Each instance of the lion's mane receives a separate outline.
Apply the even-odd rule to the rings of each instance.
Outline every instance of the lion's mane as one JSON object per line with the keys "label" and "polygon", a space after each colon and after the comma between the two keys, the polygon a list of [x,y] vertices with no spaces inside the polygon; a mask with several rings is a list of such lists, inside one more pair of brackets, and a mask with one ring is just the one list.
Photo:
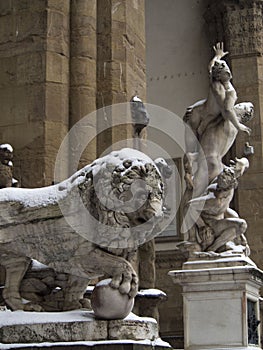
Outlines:
{"label": "lion's mane", "polygon": [[[162,203],[163,197],[163,182],[159,170],[151,160],[151,162],[130,158],[132,159],[126,159],[116,165],[110,161],[106,162],[97,171],[93,171],[93,165],[87,173],[85,177],[85,181],[79,185],[80,195],[85,206],[98,223],[92,241],[99,242],[99,246],[103,247],[120,248],[134,248],[151,238],[153,226],[147,224],[147,228],[142,225],[150,221],[156,223],[153,211],[150,207],[149,202],[153,199]],[[146,196],[143,206],[134,209],[133,191],[136,191],[136,181],[139,181],[137,187],[143,184]],[[138,220],[142,224],[138,226]],[[136,222],[132,219],[137,218]]]}

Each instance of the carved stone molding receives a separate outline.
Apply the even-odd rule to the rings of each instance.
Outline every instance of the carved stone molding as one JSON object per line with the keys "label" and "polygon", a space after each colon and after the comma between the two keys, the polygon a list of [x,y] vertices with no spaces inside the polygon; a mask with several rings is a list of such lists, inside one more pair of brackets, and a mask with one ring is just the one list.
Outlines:
{"label": "carved stone molding", "polygon": [[211,43],[214,43],[218,41],[224,41],[226,44],[226,48],[231,48],[231,57],[235,56],[254,55],[261,55],[263,46],[263,21],[262,16],[263,0],[228,0],[218,1],[212,0],[209,5],[205,14],[205,18],[208,23]]}
{"label": "carved stone molding", "polygon": [[181,251],[177,250],[176,253],[173,249],[173,251],[162,251],[156,252],[156,264],[158,268],[165,269],[175,268],[175,266],[180,267],[181,267],[183,263],[187,260],[185,256]]}

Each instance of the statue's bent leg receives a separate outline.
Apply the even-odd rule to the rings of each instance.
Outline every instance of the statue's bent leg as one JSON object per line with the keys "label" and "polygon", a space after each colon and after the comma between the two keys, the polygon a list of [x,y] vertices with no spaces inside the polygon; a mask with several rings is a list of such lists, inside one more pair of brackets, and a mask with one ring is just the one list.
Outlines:
{"label": "statue's bent leg", "polygon": [[228,242],[233,240],[241,235],[245,232],[247,228],[247,224],[245,220],[238,218],[234,218],[236,219],[227,219],[219,220],[217,224],[214,225],[213,229],[216,237],[217,237],[212,245],[207,248],[208,251],[217,251],[217,250]]}
{"label": "statue's bent leg", "polygon": [[199,153],[198,152],[192,153],[189,152],[185,154],[183,160],[184,164],[185,176],[186,185],[188,189],[192,189],[194,185],[193,182],[193,164],[196,160],[197,161]]}
{"label": "statue's bent leg", "polygon": [[19,292],[22,279],[28,268],[32,259],[26,257],[12,256],[5,259],[1,261],[1,265],[3,265],[6,271],[5,286],[3,292],[3,297],[7,305],[13,310],[23,310],[25,306],[22,302],[20,291]]}
{"label": "statue's bent leg", "polygon": [[220,158],[217,156],[209,156],[205,158],[201,155],[200,154],[198,161],[198,168],[195,174],[194,175],[194,197],[197,197],[203,194],[207,187],[209,183],[217,177],[223,169],[223,165]]}

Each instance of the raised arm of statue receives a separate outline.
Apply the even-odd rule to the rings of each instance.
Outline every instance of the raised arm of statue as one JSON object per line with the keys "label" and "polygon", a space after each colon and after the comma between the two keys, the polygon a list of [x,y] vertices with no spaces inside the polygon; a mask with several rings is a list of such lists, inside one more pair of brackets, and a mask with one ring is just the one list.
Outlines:
{"label": "raised arm of statue", "polygon": [[237,99],[237,95],[235,89],[231,83],[232,75],[230,69],[225,61],[220,59],[228,53],[223,51],[223,43],[219,43],[214,47],[215,55],[209,65],[210,75],[210,88],[213,96],[219,109],[219,113],[222,115],[225,120],[229,120],[236,128],[239,131],[243,131],[250,134],[251,130],[247,127],[240,123],[236,114],[234,107]]}
{"label": "raised arm of statue", "polygon": [[208,68],[209,73],[211,73],[212,69],[212,68],[214,65],[215,61],[222,60],[220,59],[228,54],[228,52],[224,52],[224,46],[223,42],[220,43],[220,42],[213,46],[213,51],[214,49],[215,54],[213,58],[209,63]]}

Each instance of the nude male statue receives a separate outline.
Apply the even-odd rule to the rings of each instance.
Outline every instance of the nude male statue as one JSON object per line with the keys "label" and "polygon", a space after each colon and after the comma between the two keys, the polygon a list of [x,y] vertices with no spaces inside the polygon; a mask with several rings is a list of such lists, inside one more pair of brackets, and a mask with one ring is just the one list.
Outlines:
{"label": "nude male statue", "polygon": [[[228,53],[223,51],[223,44],[219,43],[214,47],[215,55],[209,65],[210,84],[208,98],[198,102],[188,108],[184,117],[184,121],[189,125],[190,129],[186,129],[186,146],[187,152],[184,159],[185,173],[185,177],[188,189],[192,190],[194,187],[195,196],[202,194],[206,187],[203,174],[204,168],[207,164],[208,176],[208,182],[210,182],[222,171],[223,167],[222,159],[233,143],[239,130],[250,134],[251,130],[242,123],[250,120],[253,116],[253,105],[250,103],[242,103],[235,105],[237,98],[236,92],[230,81],[232,77],[231,72],[225,61],[220,59]],[[195,160],[197,163],[197,170],[193,178],[192,165]],[[203,152],[201,152],[196,143],[196,139],[198,140]],[[192,132],[196,135],[195,139],[191,136]]]}

